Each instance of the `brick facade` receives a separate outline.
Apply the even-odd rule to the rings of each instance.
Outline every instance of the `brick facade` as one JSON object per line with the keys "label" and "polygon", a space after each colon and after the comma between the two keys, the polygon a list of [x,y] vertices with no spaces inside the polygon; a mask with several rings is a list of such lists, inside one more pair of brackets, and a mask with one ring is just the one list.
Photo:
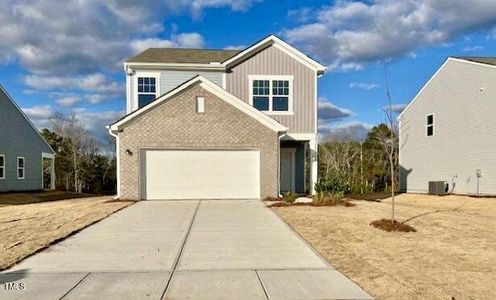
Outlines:
{"label": "brick facade", "polygon": [[[270,129],[256,120],[196,84],[141,116],[129,122],[119,134],[120,178],[120,199],[140,199],[140,149],[151,148],[176,149],[251,149],[256,148],[260,150],[261,188],[260,186],[261,197],[274,196],[278,194],[278,133]],[[205,113],[200,114],[196,112],[196,96],[205,97]],[[127,154],[128,149],[132,154]]]}

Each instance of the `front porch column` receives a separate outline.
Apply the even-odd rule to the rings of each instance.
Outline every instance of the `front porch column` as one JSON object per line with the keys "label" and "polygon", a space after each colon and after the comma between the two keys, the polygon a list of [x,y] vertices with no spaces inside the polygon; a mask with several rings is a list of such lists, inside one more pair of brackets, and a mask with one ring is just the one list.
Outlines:
{"label": "front porch column", "polygon": [[[43,151],[42,156],[42,170],[44,170],[44,160],[47,159],[50,161],[50,189],[53,190],[55,189],[55,154],[49,153],[44,153]],[[42,179],[42,188],[43,190],[45,186],[44,179],[44,171],[41,173],[43,174]]]}
{"label": "front porch column", "polygon": [[56,177],[55,170],[55,158],[51,158],[53,159],[50,159],[50,165],[51,173],[50,180],[51,178],[50,187],[51,190],[55,190],[55,181]]}
{"label": "front porch column", "polygon": [[315,193],[315,183],[317,182],[318,174],[318,144],[317,135],[315,138],[309,141],[310,155],[310,192],[313,196]]}

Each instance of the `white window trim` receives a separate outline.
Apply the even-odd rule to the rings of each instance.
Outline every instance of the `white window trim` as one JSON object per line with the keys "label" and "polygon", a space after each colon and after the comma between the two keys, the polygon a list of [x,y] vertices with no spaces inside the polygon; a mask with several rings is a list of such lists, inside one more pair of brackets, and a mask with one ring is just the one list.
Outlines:
{"label": "white window trim", "polygon": [[3,159],[3,166],[0,165],[0,169],[3,169],[3,176],[0,176],[0,179],[5,179],[6,175],[6,163],[5,156],[4,154],[0,154],[0,157],[4,158]]}
{"label": "white window trim", "polygon": [[[431,113],[426,115],[424,120],[425,122],[425,137],[427,137],[427,138],[435,136],[436,132],[435,131],[435,114],[433,113]],[[431,116],[433,117],[433,121],[432,125],[428,125],[427,122],[427,120],[429,116]],[[432,135],[428,135],[428,127],[432,127],[432,131],[433,133]]]}
{"label": "white window trim", "polygon": [[133,92],[132,90],[133,98],[133,103],[131,111],[137,110],[139,108],[138,93],[138,78],[141,77],[151,77],[155,78],[156,86],[155,98],[158,98],[160,95],[160,79],[161,73],[159,72],[140,71],[136,71],[133,76]]}
{"label": "white window trim", "polygon": [[[269,111],[261,111],[266,114],[271,115],[294,115],[293,108],[293,87],[294,75],[259,75],[251,74],[248,75],[249,85],[249,104],[253,107],[253,80],[266,80],[270,81],[269,88]],[[282,80],[289,81],[288,109],[288,111],[272,111],[273,107],[272,105],[273,101],[272,80]]]}
{"label": "white window trim", "polygon": [[[16,176],[17,174],[17,179],[25,179],[25,172],[26,162],[25,157],[17,157],[17,170],[16,168],[17,173]],[[20,167],[19,164],[19,159],[22,159],[23,161],[23,167]],[[22,169],[23,171],[23,176],[21,177],[19,177],[19,170]]]}

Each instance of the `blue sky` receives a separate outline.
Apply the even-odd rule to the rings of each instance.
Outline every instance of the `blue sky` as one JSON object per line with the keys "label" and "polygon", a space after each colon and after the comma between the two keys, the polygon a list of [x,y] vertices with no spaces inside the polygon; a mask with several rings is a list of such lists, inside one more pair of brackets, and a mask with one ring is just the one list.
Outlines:
{"label": "blue sky", "polygon": [[277,35],[329,67],[328,72],[319,80],[320,112],[319,126],[323,137],[344,134],[361,134],[372,126],[384,120],[382,108],[385,104],[383,61],[387,61],[393,101],[399,111],[416,93],[448,56],[494,56],[496,47],[496,0],[474,0],[468,7],[463,0],[444,1],[440,0],[310,1],[202,0],[185,1],[175,0],[151,1],[40,1],[34,2],[21,0],[15,2],[0,0],[0,82],[39,127],[50,126],[50,120],[56,112],[76,112],[84,126],[99,136],[106,134],[104,126],[123,114],[125,102],[122,60],[148,47],[178,47],[237,48],[247,46],[272,33]]}

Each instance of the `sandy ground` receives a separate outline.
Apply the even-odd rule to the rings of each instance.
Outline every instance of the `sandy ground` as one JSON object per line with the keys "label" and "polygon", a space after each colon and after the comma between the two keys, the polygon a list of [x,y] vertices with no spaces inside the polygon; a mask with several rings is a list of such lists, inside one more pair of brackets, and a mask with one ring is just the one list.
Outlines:
{"label": "sandy ground", "polygon": [[423,195],[404,194],[397,197],[396,214],[397,220],[402,221],[416,217],[407,223],[418,229],[416,233],[384,232],[369,225],[371,221],[386,217],[390,219],[391,207],[390,198],[379,203],[362,201],[355,201],[356,207],[279,207],[273,209],[279,214],[326,258],[331,264],[378,299],[470,299],[496,299],[496,199],[455,196],[436,197]]}
{"label": "sandy ground", "polygon": [[120,202],[113,201],[107,202],[113,198],[106,195],[106,197],[95,197],[30,204],[20,205],[8,205],[0,207],[0,270],[3,270],[31,254],[47,246],[57,240],[61,239],[78,230],[106,217],[116,211],[133,203],[124,201]]}

